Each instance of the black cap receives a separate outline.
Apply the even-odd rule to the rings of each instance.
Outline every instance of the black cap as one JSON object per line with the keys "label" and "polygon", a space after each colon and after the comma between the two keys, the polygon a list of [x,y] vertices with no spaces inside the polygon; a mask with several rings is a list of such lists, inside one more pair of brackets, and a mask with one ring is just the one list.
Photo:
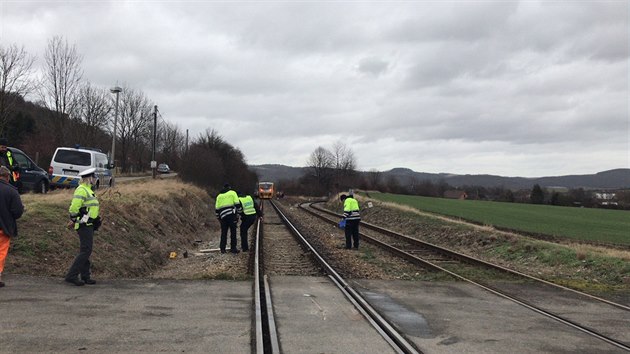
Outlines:
{"label": "black cap", "polygon": [[341,194],[340,197],[341,200],[344,200],[348,197],[344,194]]}
{"label": "black cap", "polygon": [[222,186],[227,189],[231,188],[230,184],[228,183],[226,183]]}
{"label": "black cap", "polygon": [[3,146],[8,146],[8,139],[4,137],[3,137],[1,138],[0,139],[0,145]]}

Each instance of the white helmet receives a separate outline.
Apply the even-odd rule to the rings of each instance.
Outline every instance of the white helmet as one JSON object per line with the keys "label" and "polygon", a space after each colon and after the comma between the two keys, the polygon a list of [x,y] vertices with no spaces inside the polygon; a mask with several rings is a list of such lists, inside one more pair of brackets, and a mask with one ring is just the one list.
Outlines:
{"label": "white helmet", "polygon": [[87,178],[93,175],[95,175],[96,169],[97,168],[89,168],[79,173],[79,176],[82,178]]}

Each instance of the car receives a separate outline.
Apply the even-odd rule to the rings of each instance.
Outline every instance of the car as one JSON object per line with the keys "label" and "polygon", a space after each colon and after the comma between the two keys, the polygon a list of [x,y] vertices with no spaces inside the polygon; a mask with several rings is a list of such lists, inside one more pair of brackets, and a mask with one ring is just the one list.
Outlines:
{"label": "car", "polygon": [[94,188],[105,187],[111,187],[114,183],[114,177],[112,171],[114,165],[109,162],[107,155],[103,153],[98,149],[83,147],[77,145],[73,148],[67,147],[58,147],[53,155],[48,172],[49,173],[50,185],[52,188],[61,187],[77,187],[80,180],[79,174],[83,171],[90,168],[96,168],[96,174],[99,180]]}
{"label": "car", "polygon": [[38,193],[46,193],[49,189],[49,177],[47,172],[36,164],[28,155],[21,150],[14,147],[7,147],[8,150],[11,151],[14,161],[18,166],[17,172],[19,173],[19,177],[17,181],[17,186],[19,193],[25,193],[31,191]]}
{"label": "car", "polygon": [[160,163],[157,168],[157,172],[162,173],[169,173],[170,171],[170,169],[168,165],[164,163]]}

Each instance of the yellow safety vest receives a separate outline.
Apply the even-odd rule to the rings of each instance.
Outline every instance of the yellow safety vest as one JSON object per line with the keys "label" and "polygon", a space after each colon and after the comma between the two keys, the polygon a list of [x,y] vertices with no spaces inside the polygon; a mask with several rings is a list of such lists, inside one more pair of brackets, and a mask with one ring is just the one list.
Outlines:
{"label": "yellow safety vest", "polygon": [[[85,183],[81,183],[75,190],[69,210],[70,218],[75,221],[75,231],[82,224],[89,226],[93,225],[92,220],[98,218],[100,210],[99,202],[89,184]],[[85,208],[89,220],[82,220],[84,214],[81,213],[81,208]]]}
{"label": "yellow safety vest", "polygon": [[239,197],[242,206],[243,212],[246,215],[251,215],[256,214],[256,212],[253,198],[251,196],[247,195],[246,197],[241,198]]}

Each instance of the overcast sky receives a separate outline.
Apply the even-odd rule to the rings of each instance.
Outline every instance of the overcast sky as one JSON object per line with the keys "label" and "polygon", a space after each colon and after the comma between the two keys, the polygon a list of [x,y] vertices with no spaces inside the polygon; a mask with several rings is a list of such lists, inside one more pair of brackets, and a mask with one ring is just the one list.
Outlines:
{"label": "overcast sky", "polygon": [[82,54],[85,78],[100,87],[125,86],[143,91],[158,107],[164,119],[175,123],[194,138],[207,129],[215,129],[225,140],[242,151],[249,164],[279,164],[304,167],[309,156],[319,145],[330,150],[335,142],[344,141],[355,153],[359,170],[405,167],[420,172],[538,177],[574,174],[588,174],[610,169],[630,167],[629,88],[629,10],[628,1],[451,1],[348,1],[344,2],[288,1],[56,1],[0,0],[0,43],[21,45],[41,63],[48,40],[56,35],[62,36]]}

